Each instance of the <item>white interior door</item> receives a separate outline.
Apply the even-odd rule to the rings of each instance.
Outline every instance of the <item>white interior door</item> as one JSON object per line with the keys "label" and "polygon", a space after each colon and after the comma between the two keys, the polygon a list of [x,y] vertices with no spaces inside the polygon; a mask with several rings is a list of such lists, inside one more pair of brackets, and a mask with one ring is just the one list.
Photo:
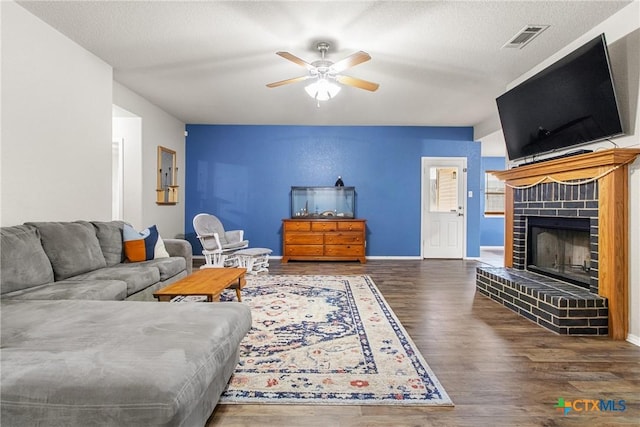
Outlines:
{"label": "white interior door", "polygon": [[466,206],[466,158],[422,158],[422,258],[455,258],[459,259],[464,257],[466,244],[466,222],[465,218]]}

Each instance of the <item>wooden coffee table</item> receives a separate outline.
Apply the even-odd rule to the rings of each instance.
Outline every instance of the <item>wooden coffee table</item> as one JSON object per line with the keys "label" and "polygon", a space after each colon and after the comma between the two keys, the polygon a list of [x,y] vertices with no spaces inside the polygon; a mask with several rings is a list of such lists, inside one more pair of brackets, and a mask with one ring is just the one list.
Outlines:
{"label": "wooden coffee table", "polygon": [[245,274],[247,270],[244,268],[207,268],[201,269],[186,277],[166,287],[161,289],[153,294],[160,302],[168,302],[173,298],[180,295],[202,295],[207,296],[207,302],[219,301],[221,292],[228,288],[234,288],[239,301],[241,301],[241,290],[245,285]]}

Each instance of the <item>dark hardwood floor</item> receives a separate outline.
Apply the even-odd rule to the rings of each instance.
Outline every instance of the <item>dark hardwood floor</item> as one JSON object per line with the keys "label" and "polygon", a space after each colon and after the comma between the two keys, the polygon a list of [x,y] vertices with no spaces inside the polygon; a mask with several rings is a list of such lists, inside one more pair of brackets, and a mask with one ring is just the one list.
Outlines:
{"label": "dark hardwood floor", "polygon": [[[604,338],[558,336],[517,315],[475,291],[475,269],[481,262],[470,260],[370,261],[366,264],[321,262],[292,262],[283,265],[276,259],[270,265],[270,274],[365,274],[370,275],[416,344],[455,404],[455,408],[376,406],[218,405],[208,423],[207,427],[222,426],[474,426],[640,426],[640,348],[627,342],[612,341]],[[618,400],[625,400],[626,411],[572,411],[566,416],[555,407],[560,397],[567,401],[612,399],[619,410]]]}

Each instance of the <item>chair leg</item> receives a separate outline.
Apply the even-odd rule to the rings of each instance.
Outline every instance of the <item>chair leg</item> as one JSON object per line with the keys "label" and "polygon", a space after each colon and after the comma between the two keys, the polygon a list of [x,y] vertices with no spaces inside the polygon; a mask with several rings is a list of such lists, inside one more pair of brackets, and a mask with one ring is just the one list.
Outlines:
{"label": "chair leg", "polygon": [[203,251],[203,255],[205,256],[205,264],[200,268],[223,268],[224,266],[226,256],[221,253],[222,252],[217,252]]}
{"label": "chair leg", "polygon": [[215,255],[214,253],[214,265],[217,267],[224,267],[224,265],[226,257],[224,254],[220,253],[216,253]]}
{"label": "chair leg", "polygon": [[212,265],[211,254],[207,252],[203,252],[203,254],[205,258],[205,264],[208,265]]}

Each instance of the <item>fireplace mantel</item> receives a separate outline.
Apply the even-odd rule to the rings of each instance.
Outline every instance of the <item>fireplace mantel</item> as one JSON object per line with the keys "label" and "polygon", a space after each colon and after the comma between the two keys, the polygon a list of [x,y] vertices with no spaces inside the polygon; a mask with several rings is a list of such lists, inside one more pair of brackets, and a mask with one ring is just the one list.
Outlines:
{"label": "fireplace mantel", "polygon": [[628,246],[629,242],[628,223],[628,167],[640,154],[640,149],[617,148],[604,150],[522,166],[504,171],[489,171],[495,176],[507,183],[505,191],[505,267],[513,267],[514,197],[514,187],[527,186],[552,181],[560,181],[583,180],[597,178],[599,196],[598,201],[598,238],[599,252],[598,291],[599,295],[607,298],[609,306],[609,335],[612,339],[621,340],[626,339],[628,330]]}
{"label": "fireplace mantel", "polygon": [[541,178],[550,176],[554,179],[562,181],[593,178],[613,167],[630,163],[640,154],[640,149],[630,149],[619,148],[615,149],[604,150],[574,156],[540,162],[503,171],[489,171],[495,176],[513,185],[528,185],[536,182]]}

